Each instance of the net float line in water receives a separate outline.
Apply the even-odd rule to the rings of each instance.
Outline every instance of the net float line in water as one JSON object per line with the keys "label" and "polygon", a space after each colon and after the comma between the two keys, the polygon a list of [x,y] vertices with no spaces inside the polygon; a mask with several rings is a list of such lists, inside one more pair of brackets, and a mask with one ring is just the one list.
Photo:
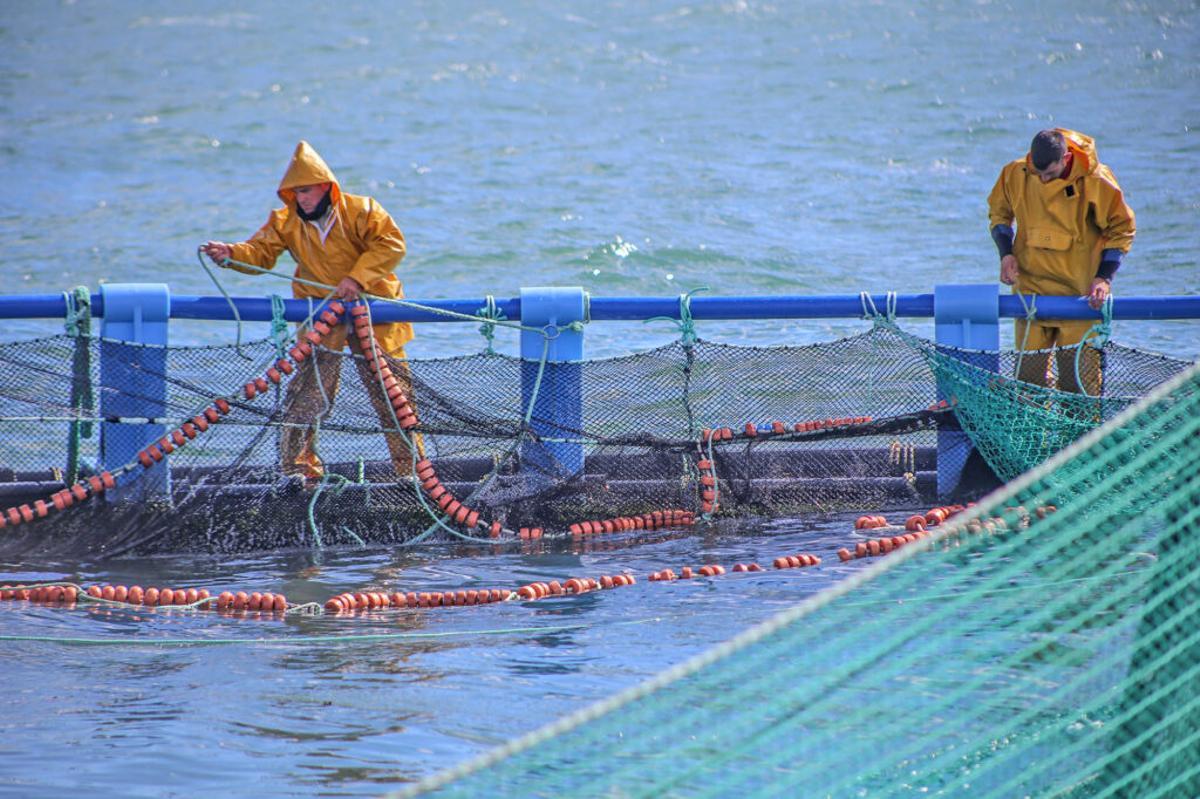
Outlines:
{"label": "net float line in water", "polygon": [[[0,600],[22,601],[73,608],[78,603],[92,602],[114,606],[203,610],[323,614],[341,615],[392,608],[424,608],[470,606],[519,600],[532,601],[553,596],[573,596],[595,591],[635,585],[638,580],[630,573],[592,577],[570,577],[562,580],[536,581],[514,589],[480,588],[437,592],[365,591],[341,593],[321,603],[289,604],[284,594],[269,592],[223,591],[214,597],[208,589],[178,589],[104,584],[84,587],[65,582],[0,586]],[[1001,516],[970,521],[959,530],[949,531],[938,543],[944,548],[956,546],[961,535],[998,535],[1027,528],[1030,517],[1023,507],[1010,509],[1016,521],[1012,526]],[[677,574],[671,567],[649,573],[648,582],[665,582],[766,571],[758,563],[736,563],[728,568],[720,564],[681,567]],[[857,543],[854,553],[843,547],[836,552],[841,561],[884,555],[930,536],[923,530]],[[809,552],[778,556],[771,562],[775,570],[815,567],[822,563],[822,558]],[[1037,506],[1034,517],[1044,518],[1056,509],[1052,506]]]}

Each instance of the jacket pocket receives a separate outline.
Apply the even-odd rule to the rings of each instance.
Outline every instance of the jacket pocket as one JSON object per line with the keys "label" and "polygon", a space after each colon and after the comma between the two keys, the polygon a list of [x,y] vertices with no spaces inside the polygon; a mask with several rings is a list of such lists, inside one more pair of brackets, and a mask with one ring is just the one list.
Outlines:
{"label": "jacket pocket", "polygon": [[1059,251],[1065,251],[1070,249],[1074,240],[1072,235],[1063,231],[1046,227],[1032,227],[1027,237],[1028,246],[1044,249]]}

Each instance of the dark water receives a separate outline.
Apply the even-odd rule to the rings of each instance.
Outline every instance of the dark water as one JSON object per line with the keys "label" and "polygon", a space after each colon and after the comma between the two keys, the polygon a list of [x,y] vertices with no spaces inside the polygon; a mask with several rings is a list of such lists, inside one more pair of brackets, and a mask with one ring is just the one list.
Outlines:
{"label": "dark water", "polygon": [[[168,281],[177,294],[215,293],[193,253],[205,238],[242,239],[263,222],[296,139],[309,139],[352,192],[373,194],[395,215],[411,245],[401,273],[411,297],[513,296],[522,285],[581,285],[597,296],[669,295],[707,285],[714,294],[929,292],[936,283],[994,281],[997,262],[987,235],[985,197],[1002,163],[1020,154],[1038,128],[1062,124],[1094,135],[1138,215],[1139,237],[1116,282],[1119,294],[1200,294],[1195,252],[1200,190],[1200,9],[1195,2],[938,3],[801,3],[407,4],[61,2],[6,5],[0,21],[0,224],[8,293],[46,293],[109,281]],[[300,602],[367,585],[416,590],[518,584],[532,579],[740,560],[810,550],[827,557],[820,569],[667,585],[647,584],[570,600],[338,620],[239,621],[210,615],[52,610],[0,605],[0,634],[109,641],[106,647],[3,641],[9,698],[0,728],[0,794],[63,795],[90,786],[102,795],[371,795],[446,766],[674,664],[845,573],[829,556],[845,535],[846,523],[799,519],[767,527],[736,524],[711,533],[605,552],[484,555],[461,551],[293,553],[238,559],[179,557],[140,562],[5,564],[5,580],[53,578],[282,590]],[[862,329],[861,321],[701,324],[701,336],[755,344],[811,342]],[[1116,340],[1178,356],[1200,356],[1194,323],[1120,324]],[[675,335],[669,325],[626,324],[589,329],[588,355],[607,355],[659,344]],[[411,356],[438,356],[481,347],[473,325],[422,328]],[[221,274],[233,294],[287,293],[285,281]],[[232,327],[178,324],[176,341],[230,341]],[[59,329],[56,322],[8,322],[6,339]],[[145,646],[152,639],[244,641],[212,647]],[[314,639],[371,633],[425,635],[363,641]]]}

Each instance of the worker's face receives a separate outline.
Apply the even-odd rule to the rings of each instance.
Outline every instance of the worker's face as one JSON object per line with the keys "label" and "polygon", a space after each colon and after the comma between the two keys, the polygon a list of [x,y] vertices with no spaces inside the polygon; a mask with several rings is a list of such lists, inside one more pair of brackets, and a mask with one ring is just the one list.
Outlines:
{"label": "worker's face", "polygon": [[1067,157],[1065,154],[1062,158],[1050,164],[1044,169],[1035,171],[1038,175],[1041,182],[1046,183],[1062,177],[1067,165]]}
{"label": "worker's face", "polygon": [[324,183],[297,187],[293,190],[298,206],[306,213],[312,213],[331,186],[328,182]]}

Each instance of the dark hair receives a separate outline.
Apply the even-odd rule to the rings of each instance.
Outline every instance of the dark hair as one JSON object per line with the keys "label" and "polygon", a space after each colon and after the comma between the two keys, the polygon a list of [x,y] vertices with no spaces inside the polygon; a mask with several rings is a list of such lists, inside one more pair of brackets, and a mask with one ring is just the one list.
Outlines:
{"label": "dark hair", "polygon": [[1033,138],[1030,148],[1030,155],[1033,167],[1040,171],[1063,158],[1067,152],[1067,146],[1064,136],[1057,130],[1048,129],[1038,132]]}

